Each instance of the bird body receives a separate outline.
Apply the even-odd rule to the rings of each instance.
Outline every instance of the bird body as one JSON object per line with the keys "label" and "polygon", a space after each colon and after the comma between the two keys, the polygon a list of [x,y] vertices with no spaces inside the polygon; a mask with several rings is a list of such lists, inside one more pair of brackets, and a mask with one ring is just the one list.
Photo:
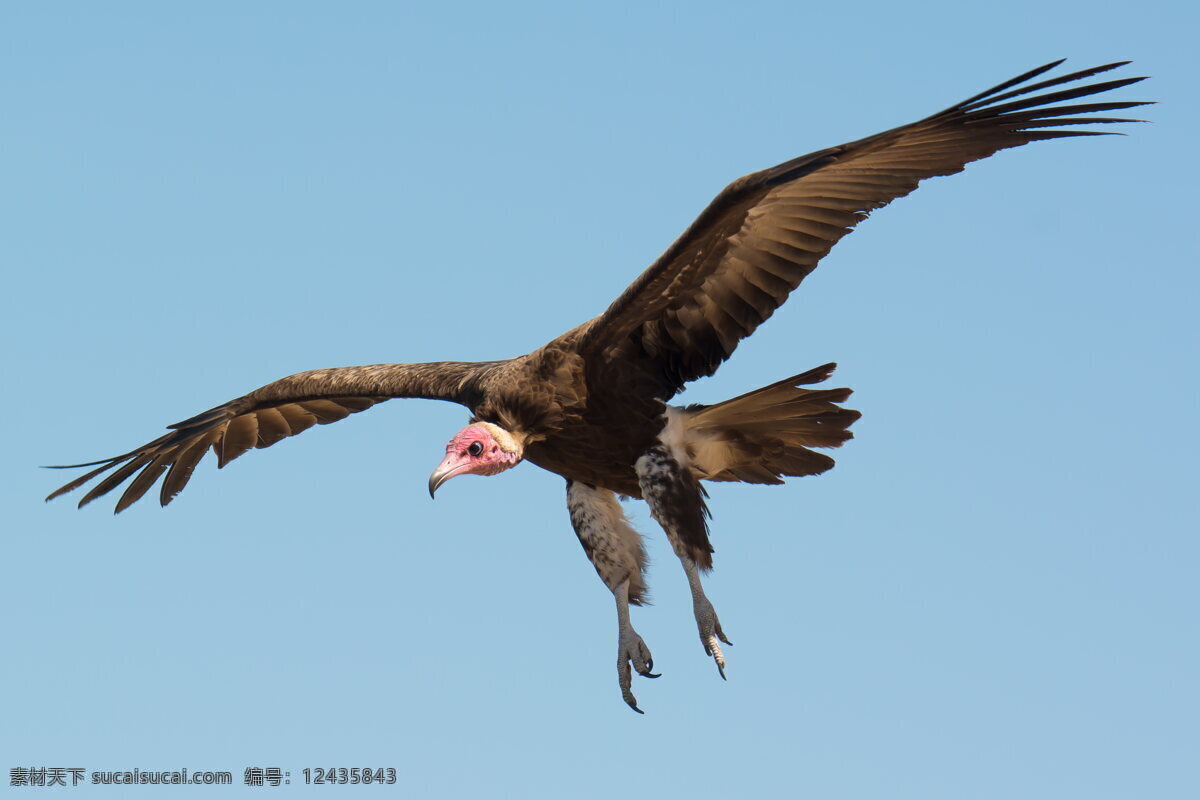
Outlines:
{"label": "bird body", "polygon": [[577,537],[617,604],[619,685],[625,702],[640,712],[631,690],[632,671],[655,678],[649,649],[630,623],[629,606],[644,602],[646,559],[642,541],[622,513],[617,497],[644,499],[672,545],[688,578],[700,640],[724,677],[726,636],[699,579],[713,563],[702,480],[781,484],[784,477],[818,474],[833,467],[833,459],[812,449],[841,446],[859,413],[842,407],[851,390],[804,388],[827,380],[835,365],[824,365],[715,405],[678,407],[668,403],[687,383],[710,374],[783,303],[830,249],[872,211],[911,191],[925,178],[958,172],[970,161],[1037,140],[1103,134],[1074,126],[1134,121],[1100,114],[1144,104],[1114,101],[1075,103],[1069,101],[1124,87],[1140,77],[1079,84],[1124,62],[1031,82],[1061,61],[1025,73],[925,119],[838,147],[827,148],[734,181],[718,195],[683,234],[601,314],[528,354],[503,361],[388,364],[318,370],[291,375],[175,425],[163,436],[123,455],[73,467],[97,467],[50,494],[50,500],[96,479],[80,507],[130,481],[116,504],[119,513],[161,480],[159,499],[164,507],[184,488],[205,452],[214,450],[220,468],[252,448],[264,448],[318,424],[328,424],[395,397],[456,401],[471,410],[471,422],[448,442],[446,456],[430,478],[430,492],[459,474],[495,475],[527,460],[566,479],[568,512]]}

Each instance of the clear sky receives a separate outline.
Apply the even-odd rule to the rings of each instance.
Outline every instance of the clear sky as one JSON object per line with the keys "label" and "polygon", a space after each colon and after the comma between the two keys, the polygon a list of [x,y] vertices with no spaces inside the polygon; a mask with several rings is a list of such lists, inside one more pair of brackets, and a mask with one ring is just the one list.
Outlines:
{"label": "clear sky", "polygon": [[[916,3],[202,3],[6,3],[0,11],[0,248],[5,378],[0,766],[106,770],[231,770],[238,787],[182,790],[195,796],[306,793],[304,767],[395,767],[405,797],[1175,798],[1200,796],[1197,461],[1197,14],[1194,3],[955,3]],[[161,428],[296,370],[383,361],[484,360],[525,353],[603,309],[731,179],[790,157],[914,120],[1044,62],[1067,56],[1073,68],[1134,58],[1126,73],[1154,76],[1120,97],[1161,100],[1127,136],[1045,143],[1003,153],[952,178],[933,180],[860,226],[715,376],[688,389],[686,402],[717,401],[833,359],[863,416],[832,473],[775,487],[713,487],[715,570],[706,585],[732,641],[725,683],[697,643],[684,574],[640,503],[629,508],[650,542],[653,606],[633,613],[664,677],[634,685],[646,716],[630,713],[616,691],[614,605],[569,529],[561,478],[527,465],[490,480],[456,479],[430,501],[424,482],[468,414],[454,405],[401,400],[244,457],[219,474],[209,459],[169,510],[145,501],[124,513],[40,499],[68,476],[36,467],[112,456],[158,436]],[[288,769],[288,788],[242,788],[244,768]],[[79,796],[158,796],[162,790],[86,787]]]}

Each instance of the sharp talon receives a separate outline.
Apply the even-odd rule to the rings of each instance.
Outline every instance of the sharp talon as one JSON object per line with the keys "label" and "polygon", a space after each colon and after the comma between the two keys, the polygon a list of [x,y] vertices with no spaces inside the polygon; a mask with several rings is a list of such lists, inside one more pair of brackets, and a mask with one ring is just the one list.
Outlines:
{"label": "sharp talon", "polygon": [[653,659],[648,647],[639,635],[625,622],[619,639],[617,664],[619,684],[624,702],[633,710],[640,714],[644,713],[638,706],[631,689],[633,671],[643,677],[656,678],[661,676],[652,672]]}
{"label": "sharp talon", "polygon": [[644,677],[653,679],[661,677],[661,673],[653,673],[648,671],[640,674]]}
{"label": "sharp talon", "polygon": [[723,680],[727,680],[724,669],[724,666],[718,663],[717,666],[720,676]]}

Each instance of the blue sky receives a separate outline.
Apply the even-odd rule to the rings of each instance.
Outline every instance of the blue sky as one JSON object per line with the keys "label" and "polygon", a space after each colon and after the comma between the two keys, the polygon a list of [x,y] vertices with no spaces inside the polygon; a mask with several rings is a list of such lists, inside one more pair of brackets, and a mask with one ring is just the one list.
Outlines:
{"label": "blue sky", "polygon": [[[410,797],[553,797],[1092,798],[1192,796],[1197,790],[1197,417],[1196,10],[1186,3],[867,4],[461,4],[437,9],[397,3],[7,4],[0,12],[0,248],[5,366],[3,661],[2,766],[222,770],[281,766],[300,795],[304,767],[392,766]],[[832,473],[779,487],[717,486],[711,491],[717,568],[706,584],[732,641],[724,683],[697,643],[684,574],[641,506],[630,509],[651,544],[653,606],[633,613],[664,677],[634,685],[646,716],[625,709],[615,688],[613,603],[570,532],[560,478],[528,465],[496,478],[452,481],[430,502],[424,482],[467,413],[449,404],[401,400],[242,458],[219,475],[209,460],[168,511],[145,502],[114,518],[109,504],[40,503],[64,476],[35,466],[101,458],[146,442],[167,425],[294,371],[351,363],[500,358],[526,352],[602,310],[731,179],[796,155],[914,120],[1032,67],[1067,55],[1075,68],[1127,58],[1153,79],[1120,95],[1160,101],[1127,136],[1045,143],[1003,153],[881,210],[844,242],[715,377],[691,386],[685,401],[714,402],[833,359],[863,416]]]}

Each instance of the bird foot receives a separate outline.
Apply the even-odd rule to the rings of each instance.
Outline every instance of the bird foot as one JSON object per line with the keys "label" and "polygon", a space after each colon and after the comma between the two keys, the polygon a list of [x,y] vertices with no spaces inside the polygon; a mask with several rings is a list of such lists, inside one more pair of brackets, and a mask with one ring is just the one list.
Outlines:
{"label": "bird foot", "polygon": [[720,644],[733,645],[723,632],[720,622],[712,605],[706,597],[700,596],[694,603],[694,612],[698,627],[700,639],[706,654],[713,658],[722,679],[726,679],[724,667],[726,663]]}
{"label": "bird foot", "polygon": [[622,628],[619,639],[617,664],[620,688],[624,702],[637,713],[645,713],[638,707],[636,699],[632,693],[632,671],[636,671],[639,675],[649,678],[656,678],[661,676],[652,672],[653,662],[651,652],[640,635],[632,627]]}

